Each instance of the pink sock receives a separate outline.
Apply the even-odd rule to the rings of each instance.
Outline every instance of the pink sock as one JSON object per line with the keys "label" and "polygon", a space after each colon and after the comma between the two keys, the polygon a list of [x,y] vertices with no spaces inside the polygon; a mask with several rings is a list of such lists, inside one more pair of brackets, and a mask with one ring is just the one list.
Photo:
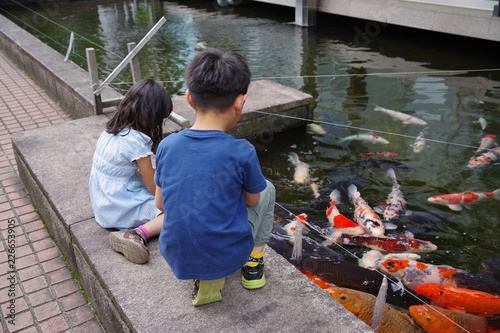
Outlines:
{"label": "pink sock", "polygon": [[150,238],[150,235],[146,228],[142,225],[141,225],[135,229],[138,234],[146,241]]}

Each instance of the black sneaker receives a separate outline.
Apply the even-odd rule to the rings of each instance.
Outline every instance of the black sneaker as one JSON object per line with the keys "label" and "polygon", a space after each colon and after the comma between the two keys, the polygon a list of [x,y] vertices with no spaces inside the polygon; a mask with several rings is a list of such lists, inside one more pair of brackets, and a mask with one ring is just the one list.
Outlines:
{"label": "black sneaker", "polygon": [[242,274],[242,284],[244,288],[249,289],[257,289],[262,288],[266,284],[266,280],[264,274],[264,267],[263,258],[257,259],[250,257],[249,260],[251,262],[257,262],[258,264],[252,267],[247,264],[244,265],[241,270]]}

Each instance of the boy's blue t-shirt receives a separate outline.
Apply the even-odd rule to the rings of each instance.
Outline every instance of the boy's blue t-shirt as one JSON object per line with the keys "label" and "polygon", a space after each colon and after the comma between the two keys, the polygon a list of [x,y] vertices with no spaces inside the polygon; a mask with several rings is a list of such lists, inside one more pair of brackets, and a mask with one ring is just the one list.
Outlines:
{"label": "boy's blue t-shirt", "polygon": [[157,151],[155,181],[158,186],[162,188],[163,204],[165,215],[163,227],[159,237],[159,246],[162,254],[170,266],[175,276],[180,279],[196,279],[205,280],[218,279],[233,274],[244,265],[254,245],[242,189],[250,193],[259,193],[266,188],[266,182],[261,171],[255,148],[246,139],[237,139],[221,131],[213,130],[186,130],[173,134],[162,140]]}

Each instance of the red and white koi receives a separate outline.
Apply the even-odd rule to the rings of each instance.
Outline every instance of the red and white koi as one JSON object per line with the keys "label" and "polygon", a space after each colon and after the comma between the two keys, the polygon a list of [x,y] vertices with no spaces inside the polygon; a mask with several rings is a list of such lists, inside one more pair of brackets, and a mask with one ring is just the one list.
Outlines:
{"label": "red and white koi", "polygon": [[375,152],[363,152],[362,155],[365,156],[369,156],[386,157],[397,157],[398,155],[398,153],[390,151],[379,151]]}
{"label": "red and white koi", "polygon": [[382,236],[378,237],[370,235],[359,235],[357,236],[342,236],[339,241],[341,243],[345,245],[364,246],[376,250],[392,253],[400,253],[407,252],[411,253],[424,252],[430,252],[436,250],[438,247],[429,241],[414,238],[403,235]]}
{"label": "red and white koi", "polygon": [[392,189],[387,198],[386,203],[387,205],[383,213],[384,217],[384,222],[390,221],[395,218],[399,217],[400,215],[404,213],[406,201],[405,200],[399,184],[398,184],[394,170],[391,168],[387,170],[386,174],[391,178],[392,182]]}
{"label": "red and white koi", "polygon": [[489,198],[493,198],[500,201],[500,189],[490,192],[472,192],[468,191],[459,193],[445,194],[441,195],[437,195],[427,198],[428,202],[435,204],[448,206],[451,209],[455,211],[462,211],[463,207],[477,202]]}
{"label": "red and white koi", "polygon": [[494,134],[488,134],[484,136],[480,142],[480,146],[479,147],[475,152],[477,154],[479,154],[498,146],[498,145],[495,140],[496,139],[496,135]]}
{"label": "red and white koi", "polygon": [[478,156],[472,157],[469,161],[467,167],[472,169],[475,168],[482,167],[497,162],[500,158],[500,147],[497,147],[483,153]]}
{"label": "red and white koi", "polygon": [[330,205],[326,211],[327,218],[333,228],[339,230],[342,234],[353,235],[360,235],[366,233],[366,232],[360,225],[341,214],[337,208],[337,204],[341,202],[341,196],[339,190],[333,190],[330,195]]}
{"label": "red and white koi", "polygon": [[376,264],[377,269],[385,273],[389,274],[393,277],[398,279],[402,282],[404,286],[413,291],[419,285],[434,283],[449,286],[456,286],[453,276],[453,274],[462,271],[451,266],[445,265],[436,265],[424,263],[411,259],[385,258],[377,261]]}
{"label": "red and white koi", "polygon": [[378,216],[375,212],[367,203],[361,196],[355,185],[351,184],[348,188],[348,193],[350,200],[354,206],[354,216],[353,220],[370,234],[374,236],[381,236],[385,234],[385,229],[382,222]]}
{"label": "red and white koi", "polygon": [[364,134],[360,134],[348,136],[349,137],[340,138],[340,142],[356,141],[360,141],[365,143],[380,144],[389,144],[389,141],[382,137],[374,133],[366,133]]}

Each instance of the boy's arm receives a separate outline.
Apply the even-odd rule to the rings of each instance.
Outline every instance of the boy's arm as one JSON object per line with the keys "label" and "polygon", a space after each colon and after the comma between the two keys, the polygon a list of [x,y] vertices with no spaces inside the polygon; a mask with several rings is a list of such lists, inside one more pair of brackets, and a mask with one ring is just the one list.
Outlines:
{"label": "boy's arm", "polygon": [[163,199],[161,189],[162,191],[161,187],[160,187],[156,185],[155,198],[155,204],[156,206],[159,210],[164,211],[163,208]]}
{"label": "boy's arm", "polygon": [[246,205],[249,206],[254,206],[259,202],[260,198],[260,193],[254,194],[252,194],[244,190],[243,191]]}

